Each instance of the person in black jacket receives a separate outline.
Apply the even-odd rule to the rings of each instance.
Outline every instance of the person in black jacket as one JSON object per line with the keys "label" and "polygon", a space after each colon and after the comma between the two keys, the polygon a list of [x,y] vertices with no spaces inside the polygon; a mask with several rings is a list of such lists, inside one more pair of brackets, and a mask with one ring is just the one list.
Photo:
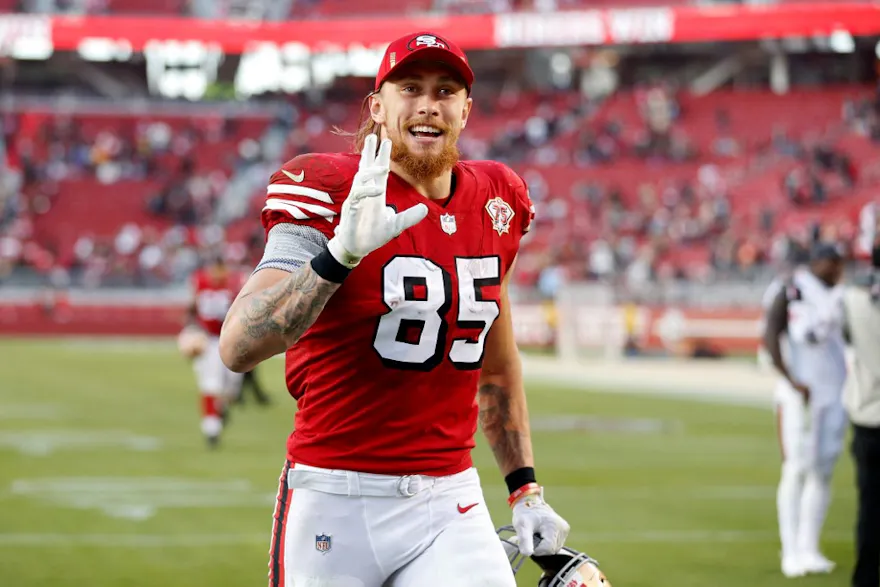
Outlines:
{"label": "person in black jacket", "polygon": [[843,299],[844,311],[844,333],[849,343],[848,356],[849,367],[847,380],[844,390],[844,403],[853,428],[851,451],[855,463],[858,494],[858,519],[856,527],[856,560],[851,582],[852,587],[880,587],[880,241],[873,248],[871,274],[846,291]]}

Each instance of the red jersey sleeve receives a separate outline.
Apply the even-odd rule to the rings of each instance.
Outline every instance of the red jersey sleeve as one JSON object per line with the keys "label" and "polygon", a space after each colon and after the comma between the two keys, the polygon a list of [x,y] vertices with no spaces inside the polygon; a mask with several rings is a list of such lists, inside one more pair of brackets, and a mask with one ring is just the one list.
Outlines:
{"label": "red jersey sleeve", "polygon": [[318,154],[304,154],[290,160],[271,176],[264,207],[261,213],[261,221],[267,233],[274,225],[282,223],[294,223],[315,228],[331,239],[338,223],[341,206],[350,189],[356,168],[352,167],[348,157],[344,155]]}
{"label": "red jersey sleeve", "polygon": [[522,230],[523,234],[529,232],[536,213],[534,204],[530,197],[528,187],[524,180],[520,179],[523,183],[523,190],[521,196],[517,201],[523,206],[522,225]]}
{"label": "red jersey sleeve", "polygon": [[535,210],[534,205],[530,198],[528,186],[523,178],[507,166],[502,166],[505,172],[504,176],[514,194],[515,210],[515,214],[519,217],[518,224],[520,228],[521,235],[528,233],[535,216]]}
{"label": "red jersey sleeve", "polygon": [[529,190],[525,180],[510,168],[504,164],[498,163],[494,164],[496,175],[505,189],[512,197],[505,200],[512,203],[514,208],[514,224],[519,227],[519,235],[520,237],[529,232],[533,220],[535,216],[535,209],[529,195]]}

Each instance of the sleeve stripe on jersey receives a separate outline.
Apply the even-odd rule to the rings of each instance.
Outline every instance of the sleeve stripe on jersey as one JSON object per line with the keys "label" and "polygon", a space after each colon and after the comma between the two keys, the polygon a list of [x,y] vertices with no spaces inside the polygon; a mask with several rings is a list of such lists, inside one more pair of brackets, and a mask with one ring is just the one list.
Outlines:
{"label": "sleeve stripe on jersey", "polygon": [[267,194],[297,195],[315,199],[328,204],[332,204],[333,202],[328,192],[302,186],[282,184],[270,184],[267,189]]}
{"label": "sleeve stripe on jersey", "polygon": [[275,199],[268,199],[263,210],[272,210],[285,211],[291,214],[296,220],[306,220],[312,218],[307,212],[317,216],[325,218],[328,222],[332,222],[332,219],[337,213],[325,207],[297,202],[292,202]]}

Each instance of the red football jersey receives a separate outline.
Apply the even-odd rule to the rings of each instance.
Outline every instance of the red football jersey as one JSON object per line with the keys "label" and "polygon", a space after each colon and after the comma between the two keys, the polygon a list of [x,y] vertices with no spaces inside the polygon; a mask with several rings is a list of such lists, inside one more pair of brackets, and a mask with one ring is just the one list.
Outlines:
{"label": "red football jersey", "polygon": [[222,280],[215,280],[209,272],[203,269],[192,273],[192,285],[196,302],[196,313],[198,322],[205,331],[214,336],[220,336],[222,325],[230,307],[242,285],[241,276],[229,271]]}
{"label": "red football jersey", "polygon": [[[441,203],[426,199],[394,173],[389,176],[386,204],[401,212],[422,201],[430,208],[426,218],[362,260],[328,302],[315,323],[286,354],[286,384],[298,404],[294,431],[287,442],[289,460],[320,467],[375,473],[449,475],[470,467],[478,414],[476,395],[486,335],[499,313],[500,286],[518,251],[520,239],[528,230],[533,212],[524,181],[510,169],[496,162],[460,162],[454,167],[455,187],[452,197]],[[360,160],[357,154],[312,154],[295,157],[272,176],[262,220],[267,231],[280,222],[312,226],[331,239]]]}

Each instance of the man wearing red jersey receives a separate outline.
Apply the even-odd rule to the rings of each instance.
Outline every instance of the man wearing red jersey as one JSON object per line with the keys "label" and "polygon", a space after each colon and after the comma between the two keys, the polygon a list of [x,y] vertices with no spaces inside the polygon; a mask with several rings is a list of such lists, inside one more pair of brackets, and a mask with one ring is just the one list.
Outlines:
{"label": "man wearing red jersey", "polygon": [[309,154],[294,158],[272,176],[262,217],[268,235],[264,257],[229,312],[221,338],[222,359],[234,371],[244,371],[276,353],[287,352],[287,386],[299,406],[280,483],[270,555],[270,586],[299,585],[511,587],[515,584],[510,564],[496,535],[471,458],[478,419],[506,481],[521,551],[526,555],[558,553],[570,526],[547,505],[536,481],[520,362],[512,327],[506,285],[523,235],[528,231],[533,212],[525,182],[506,166],[493,162],[458,162],[457,140],[471,110],[473,73],[462,51],[446,39],[428,32],[407,35],[389,45],[367,103],[369,116],[356,135],[360,154]]}
{"label": "man wearing red jersey", "polygon": [[210,447],[216,447],[223,428],[223,417],[229,402],[240,390],[242,375],[229,370],[222,362],[219,350],[219,339],[224,319],[241,286],[241,277],[229,271],[221,256],[216,256],[192,275],[192,295],[188,317],[188,324],[181,336],[182,341],[191,336],[193,327],[197,328],[203,340],[197,344],[180,344],[188,349],[184,351],[193,356],[193,365],[201,398],[202,410],[201,429]]}

